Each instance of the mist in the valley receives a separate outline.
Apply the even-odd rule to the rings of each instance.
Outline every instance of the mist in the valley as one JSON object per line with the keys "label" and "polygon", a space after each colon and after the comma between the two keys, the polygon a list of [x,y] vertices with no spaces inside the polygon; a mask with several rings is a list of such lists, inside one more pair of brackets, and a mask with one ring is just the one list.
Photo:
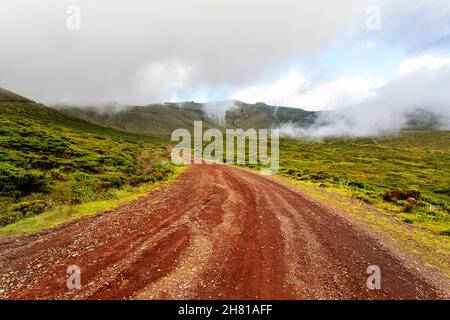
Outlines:
{"label": "mist in the valley", "polygon": [[222,125],[225,124],[226,115],[227,111],[231,110],[236,107],[236,101],[234,100],[224,100],[226,101],[209,102],[204,104],[204,111],[207,115],[210,118]]}
{"label": "mist in the valley", "polygon": [[396,132],[406,129],[419,129],[450,130],[450,106],[406,106],[402,107],[391,104],[387,102],[378,101],[339,110],[320,112],[317,117],[313,125],[306,127],[299,127],[292,123],[282,124],[280,127],[280,135],[290,137],[312,139],[331,137],[366,137],[382,135]]}
{"label": "mist in the valley", "polygon": [[68,103],[50,104],[51,107],[57,109],[61,110],[68,109],[82,109],[92,111],[99,114],[103,116],[106,115],[111,115],[120,112],[125,111],[131,107],[131,106],[119,103],[114,101],[112,102],[101,103],[95,104],[80,104]]}
{"label": "mist in the valley", "polygon": [[348,136],[352,137],[371,136],[395,132],[405,129],[421,129],[450,130],[450,60],[441,60],[427,58],[414,60],[409,63],[400,66],[396,77],[374,92],[374,98],[369,101],[337,110],[320,112],[314,124],[306,128],[301,128],[291,124],[285,124],[280,127],[281,133],[288,136],[317,138],[335,136]]}

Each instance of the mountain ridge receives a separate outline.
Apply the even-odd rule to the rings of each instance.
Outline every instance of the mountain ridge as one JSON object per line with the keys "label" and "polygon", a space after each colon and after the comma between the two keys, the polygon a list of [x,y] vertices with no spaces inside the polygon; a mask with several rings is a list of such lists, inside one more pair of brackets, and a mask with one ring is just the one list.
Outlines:
{"label": "mountain ridge", "polygon": [[[212,102],[202,103],[193,101],[154,103],[138,106],[110,103],[96,106],[56,105],[49,106],[63,113],[89,122],[98,125],[122,131],[149,136],[169,136],[173,130],[180,128],[192,129],[194,121],[203,121],[203,129],[216,128],[222,129],[229,128],[255,129],[266,128],[296,128],[309,133],[319,128],[332,127],[337,124],[343,126],[364,125],[358,122],[364,117],[364,122],[371,121],[370,113],[373,109],[373,105],[369,105],[336,110],[318,111],[308,111],[297,107],[275,106],[262,102],[250,104],[237,100],[224,100]],[[439,114],[422,107],[411,107],[401,114],[403,123],[397,130],[432,130],[439,129],[442,120]],[[33,102],[33,101],[7,90],[0,88],[0,101],[25,102]],[[393,117],[392,113],[386,108],[386,117]],[[356,114],[361,118],[351,118]]]}
{"label": "mountain ridge", "polygon": [[[78,107],[58,105],[54,107],[64,113],[101,125],[105,125],[118,129],[146,135],[166,135],[178,128],[191,128],[194,121],[202,120],[205,129],[212,128],[274,128],[284,124],[290,123],[298,126],[305,127],[312,125],[316,119],[317,112],[296,108],[273,106],[263,103],[250,104],[235,100],[204,103],[198,103],[193,101],[185,102],[169,102],[139,106],[126,106],[121,109],[111,112],[107,111],[107,106],[100,109],[92,106],[84,107]],[[232,104],[226,105],[229,101]]]}

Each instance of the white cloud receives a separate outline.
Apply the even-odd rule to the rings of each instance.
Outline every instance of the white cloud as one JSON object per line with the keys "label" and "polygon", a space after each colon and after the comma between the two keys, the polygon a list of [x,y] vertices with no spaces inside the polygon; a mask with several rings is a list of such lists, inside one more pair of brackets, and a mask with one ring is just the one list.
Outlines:
{"label": "white cloud", "polygon": [[[139,101],[160,102],[166,99],[176,101],[181,94],[190,88],[190,85],[194,78],[196,70],[192,65],[185,64],[178,61],[172,61],[168,62],[153,62],[146,65],[138,71],[138,79],[136,87]],[[137,101],[129,101],[132,103]]]}
{"label": "white cloud", "polygon": [[261,101],[270,104],[297,107],[312,110],[339,109],[376,101],[382,101],[392,107],[429,106],[448,108],[450,101],[450,58],[442,56],[428,54],[409,58],[400,63],[395,74],[389,79],[358,77],[343,77],[320,83],[315,83],[306,75],[294,69],[276,82],[249,86],[233,93],[230,98],[252,103]]}
{"label": "white cloud", "polygon": [[[359,81],[347,87],[348,82],[342,82],[342,86],[333,84],[340,81],[333,82],[319,86],[305,95],[318,96],[322,93],[328,93],[332,92],[339,94],[334,98],[338,100],[340,95],[345,97],[345,92],[352,94],[352,87],[356,96],[355,100],[367,100],[359,104],[351,105],[347,108],[324,114],[319,118],[315,126],[308,128],[298,128],[288,124],[281,129],[284,134],[311,137],[315,138],[327,136],[368,136],[400,130],[405,126],[410,115],[416,113],[422,113],[425,117],[434,116],[440,129],[450,130],[450,58],[428,54],[407,59],[398,66],[398,73],[382,86],[370,88],[366,93],[358,97],[358,90],[356,86]],[[316,88],[327,88],[325,90]]]}
{"label": "white cloud", "polygon": [[297,105],[304,106],[310,109],[320,110],[323,109],[337,109],[369,101],[376,98],[376,90],[386,83],[383,79],[375,79],[360,77],[340,77],[338,79],[320,84],[308,91],[300,94],[297,98]]}
{"label": "white cloud", "polygon": [[272,84],[255,85],[239,90],[231,95],[231,98],[247,102],[254,103],[260,101],[275,105],[293,106],[313,110],[318,110],[340,108],[362,103],[376,98],[376,90],[386,83],[383,79],[373,79],[361,77],[341,77],[331,81],[312,85],[312,80],[293,68],[286,76]]}
{"label": "white cloud", "polygon": [[445,68],[450,68],[450,58],[446,58],[438,56],[427,54],[429,55],[424,55],[416,57],[410,58],[401,63],[398,68],[398,74],[401,76],[405,76],[410,75],[416,73],[425,72],[430,73],[435,72],[439,72],[440,69]]}
{"label": "white cloud", "polygon": [[[0,38],[2,42],[0,68],[0,83],[4,86],[37,100],[45,102],[57,102],[63,97],[69,97],[77,102],[118,100],[125,103],[131,100],[144,104],[149,102],[135,87],[142,65],[165,61],[181,61],[186,64],[196,66],[197,75],[190,83],[193,88],[206,84],[213,92],[225,86],[237,87],[258,77],[267,65],[274,65],[302,54],[309,54],[325,46],[347,27],[354,17],[362,13],[370,0],[348,0],[344,3],[322,0],[312,3],[304,1],[280,0],[214,0],[130,0],[125,3],[121,0],[75,0],[81,11],[81,28],[77,31],[66,29],[67,6],[72,5],[74,0],[1,0]],[[160,96],[162,100],[170,100],[173,95],[162,85],[160,93],[156,92],[160,87],[153,88],[155,98]],[[169,83],[172,76],[160,73],[160,82]]]}
{"label": "white cloud", "polygon": [[231,99],[239,100],[250,103],[261,102],[261,101],[275,105],[296,105],[292,103],[294,98],[298,96],[299,92],[303,91],[310,86],[309,80],[302,74],[293,68],[285,77],[273,83],[254,85],[239,90],[231,95]]}
{"label": "white cloud", "polygon": [[[124,103],[143,104],[158,100],[191,99],[201,96],[205,99],[225,99],[229,88],[238,88],[236,94],[244,100],[264,100],[278,104],[308,105],[312,108],[342,106],[372,99],[379,84],[379,79],[371,79],[363,74],[361,78],[341,78],[320,84],[300,72],[295,70],[277,85],[267,84],[244,87],[248,84],[254,84],[265,71],[298,59],[317,58],[320,65],[320,51],[342,41],[351,33],[351,41],[366,42],[368,47],[377,50],[388,43],[409,52],[413,49],[426,48],[437,41],[445,42],[450,11],[449,0],[431,0],[413,4],[408,0],[348,0],[344,1],[240,0],[128,0],[75,0],[1,0],[0,38],[2,42],[0,65],[0,85],[39,101],[52,103],[64,100],[74,103],[91,103],[115,100]],[[367,6],[376,3],[382,8],[382,28],[374,33],[366,28]],[[67,7],[75,3],[81,8],[81,29],[76,31],[66,29]],[[370,57],[360,55],[357,60],[370,64]],[[405,65],[400,72],[407,72],[412,68]]]}
{"label": "white cloud", "polygon": [[442,56],[428,54],[410,58],[401,63],[398,68],[398,75],[391,80],[388,84],[379,90],[378,94],[383,100],[388,101],[401,108],[415,106],[420,106],[424,107],[429,106],[438,107],[449,110],[450,100],[450,58]]}

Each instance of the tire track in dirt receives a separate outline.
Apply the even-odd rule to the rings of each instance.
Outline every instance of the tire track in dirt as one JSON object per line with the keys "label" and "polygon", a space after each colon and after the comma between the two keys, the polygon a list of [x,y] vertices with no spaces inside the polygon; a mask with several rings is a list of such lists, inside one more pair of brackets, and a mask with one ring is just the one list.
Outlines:
{"label": "tire track in dirt", "polygon": [[[192,166],[174,182],[136,201],[105,213],[71,222],[36,236],[0,240],[0,299],[15,299],[223,299],[433,299],[448,296],[449,280],[443,278],[440,289],[403,262],[378,239],[327,207],[310,199],[302,193],[284,184],[237,167],[204,164]],[[382,289],[374,291],[366,289],[366,267],[373,264],[380,265],[382,272]],[[81,267],[82,289],[69,291],[66,286],[66,269],[70,264]]]}

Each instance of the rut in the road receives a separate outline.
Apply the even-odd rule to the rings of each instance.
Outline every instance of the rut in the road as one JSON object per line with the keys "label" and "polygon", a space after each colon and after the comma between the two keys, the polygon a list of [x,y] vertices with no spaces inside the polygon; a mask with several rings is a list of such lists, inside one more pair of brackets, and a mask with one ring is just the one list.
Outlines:
{"label": "rut in the road", "polygon": [[[88,299],[116,299],[120,298],[155,299],[191,298],[196,299],[332,299],[439,298],[439,291],[418,274],[412,271],[383,245],[363,230],[326,207],[287,186],[244,169],[221,165],[196,165],[190,167],[177,181],[136,201],[109,212],[63,225],[42,235],[5,241],[0,246],[0,297],[10,299],[49,298]],[[366,288],[366,267],[377,264],[382,270],[382,289],[374,291]],[[66,286],[66,267],[77,264],[81,270],[82,290],[68,290]]]}

